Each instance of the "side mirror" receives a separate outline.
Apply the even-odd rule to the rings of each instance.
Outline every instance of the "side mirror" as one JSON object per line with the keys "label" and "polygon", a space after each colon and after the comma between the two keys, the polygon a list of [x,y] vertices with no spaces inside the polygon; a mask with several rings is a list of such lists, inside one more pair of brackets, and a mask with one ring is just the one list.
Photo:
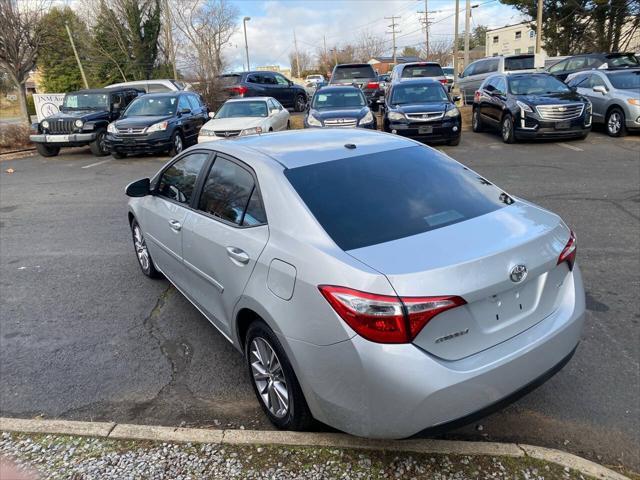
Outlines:
{"label": "side mirror", "polygon": [[180,115],[186,115],[191,113],[191,110],[188,108],[184,108],[179,111]]}
{"label": "side mirror", "polygon": [[146,196],[150,194],[150,178],[144,178],[137,181],[132,182],[127,186],[125,190],[125,194],[130,197],[142,197]]}
{"label": "side mirror", "polygon": [[208,115],[209,118],[211,119],[215,118],[215,113],[217,112],[209,112]]}
{"label": "side mirror", "polygon": [[276,109],[271,109],[269,112],[269,116],[272,116],[276,114],[280,110]]}
{"label": "side mirror", "polygon": [[288,81],[290,87],[295,83],[293,81],[289,80]]}
{"label": "side mirror", "polygon": [[460,101],[461,100],[461,96],[457,95],[454,95],[453,97],[453,101],[456,102]]}
{"label": "side mirror", "polygon": [[600,94],[604,95],[608,92],[606,87],[604,86],[595,86],[594,88],[593,86],[593,91],[597,93],[602,93]]}

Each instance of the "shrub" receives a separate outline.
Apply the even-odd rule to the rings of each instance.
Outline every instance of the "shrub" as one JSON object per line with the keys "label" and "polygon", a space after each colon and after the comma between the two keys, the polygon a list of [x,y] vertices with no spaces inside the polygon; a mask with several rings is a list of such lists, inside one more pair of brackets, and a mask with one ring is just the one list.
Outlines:
{"label": "shrub", "polygon": [[2,123],[0,126],[0,152],[7,151],[18,150],[32,145],[29,139],[30,127],[24,124],[12,124]]}

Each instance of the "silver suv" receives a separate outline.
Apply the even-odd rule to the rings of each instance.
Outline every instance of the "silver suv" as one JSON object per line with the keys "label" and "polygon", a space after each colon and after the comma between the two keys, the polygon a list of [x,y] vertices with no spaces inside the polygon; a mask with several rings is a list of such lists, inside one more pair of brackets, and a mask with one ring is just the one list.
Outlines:
{"label": "silver suv", "polygon": [[640,130],[640,69],[626,69],[622,70],[594,70],[575,73],[568,76],[566,82],[571,87],[576,88],[578,93],[588,98],[593,105],[592,122],[605,125],[607,133],[612,137],[624,136],[628,130]]}
{"label": "silver suv", "polygon": [[439,63],[435,62],[410,62],[396,65],[393,69],[391,75],[391,84],[404,80],[419,78],[431,78],[438,81],[444,86],[447,91],[450,91],[450,87],[447,82],[447,79],[443,70]]}

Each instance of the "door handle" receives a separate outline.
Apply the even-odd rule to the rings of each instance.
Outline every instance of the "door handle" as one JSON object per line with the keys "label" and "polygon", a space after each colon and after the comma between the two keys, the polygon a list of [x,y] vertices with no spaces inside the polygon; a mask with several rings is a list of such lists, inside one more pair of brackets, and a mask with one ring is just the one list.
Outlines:
{"label": "door handle", "polygon": [[246,264],[249,262],[250,258],[248,254],[240,248],[230,246],[226,248],[229,257],[233,260],[242,264]]}
{"label": "door handle", "polygon": [[182,225],[179,221],[175,220],[170,220],[169,223],[172,229],[176,231],[180,231],[182,227]]}

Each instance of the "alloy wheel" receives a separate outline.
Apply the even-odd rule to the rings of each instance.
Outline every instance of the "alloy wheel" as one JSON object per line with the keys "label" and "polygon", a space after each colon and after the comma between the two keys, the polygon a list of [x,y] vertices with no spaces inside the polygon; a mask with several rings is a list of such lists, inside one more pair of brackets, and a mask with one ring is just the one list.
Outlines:
{"label": "alloy wheel", "polygon": [[511,121],[509,117],[508,117],[504,119],[502,127],[502,136],[505,141],[509,139],[511,130]]}
{"label": "alloy wheel", "polygon": [[272,415],[278,418],[283,418],[289,413],[289,391],[281,364],[276,353],[269,343],[261,337],[257,337],[252,340],[249,351],[252,376],[260,396],[264,404]]}
{"label": "alloy wheel", "polygon": [[475,110],[473,111],[472,120],[472,128],[475,130],[477,130],[478,126],[478,114],[477,110]]}
{"label": "alloy wheel", "polygon": [[617,112],[612,112],[609,117],[608,124],[607,122],[607,127],[610,133],[614,135],[618,134],[621,128],[622,124],[620,114]]}
{"label": "alloy wheel", "polygon": [[136,252],[137,257],[141,267],[145,272],[149,270],[150,264],[150,258],[146,242],[142,234],[140,227],[136,224],[133,229],[134,245]]}
{"label": "alloy wheel", "polygon": [[180,135],[176,135],[174,141],[174,147],[176,154],[182,153],[181,152],[183,148],[183,144],[182,139]]}
{"label": "alloy wheel", "polygon": [[306,103],[303,97],[302,96],[298,96],[296,102],[296,111],[300,112],[304,111],[305,107],[306,107]]}

